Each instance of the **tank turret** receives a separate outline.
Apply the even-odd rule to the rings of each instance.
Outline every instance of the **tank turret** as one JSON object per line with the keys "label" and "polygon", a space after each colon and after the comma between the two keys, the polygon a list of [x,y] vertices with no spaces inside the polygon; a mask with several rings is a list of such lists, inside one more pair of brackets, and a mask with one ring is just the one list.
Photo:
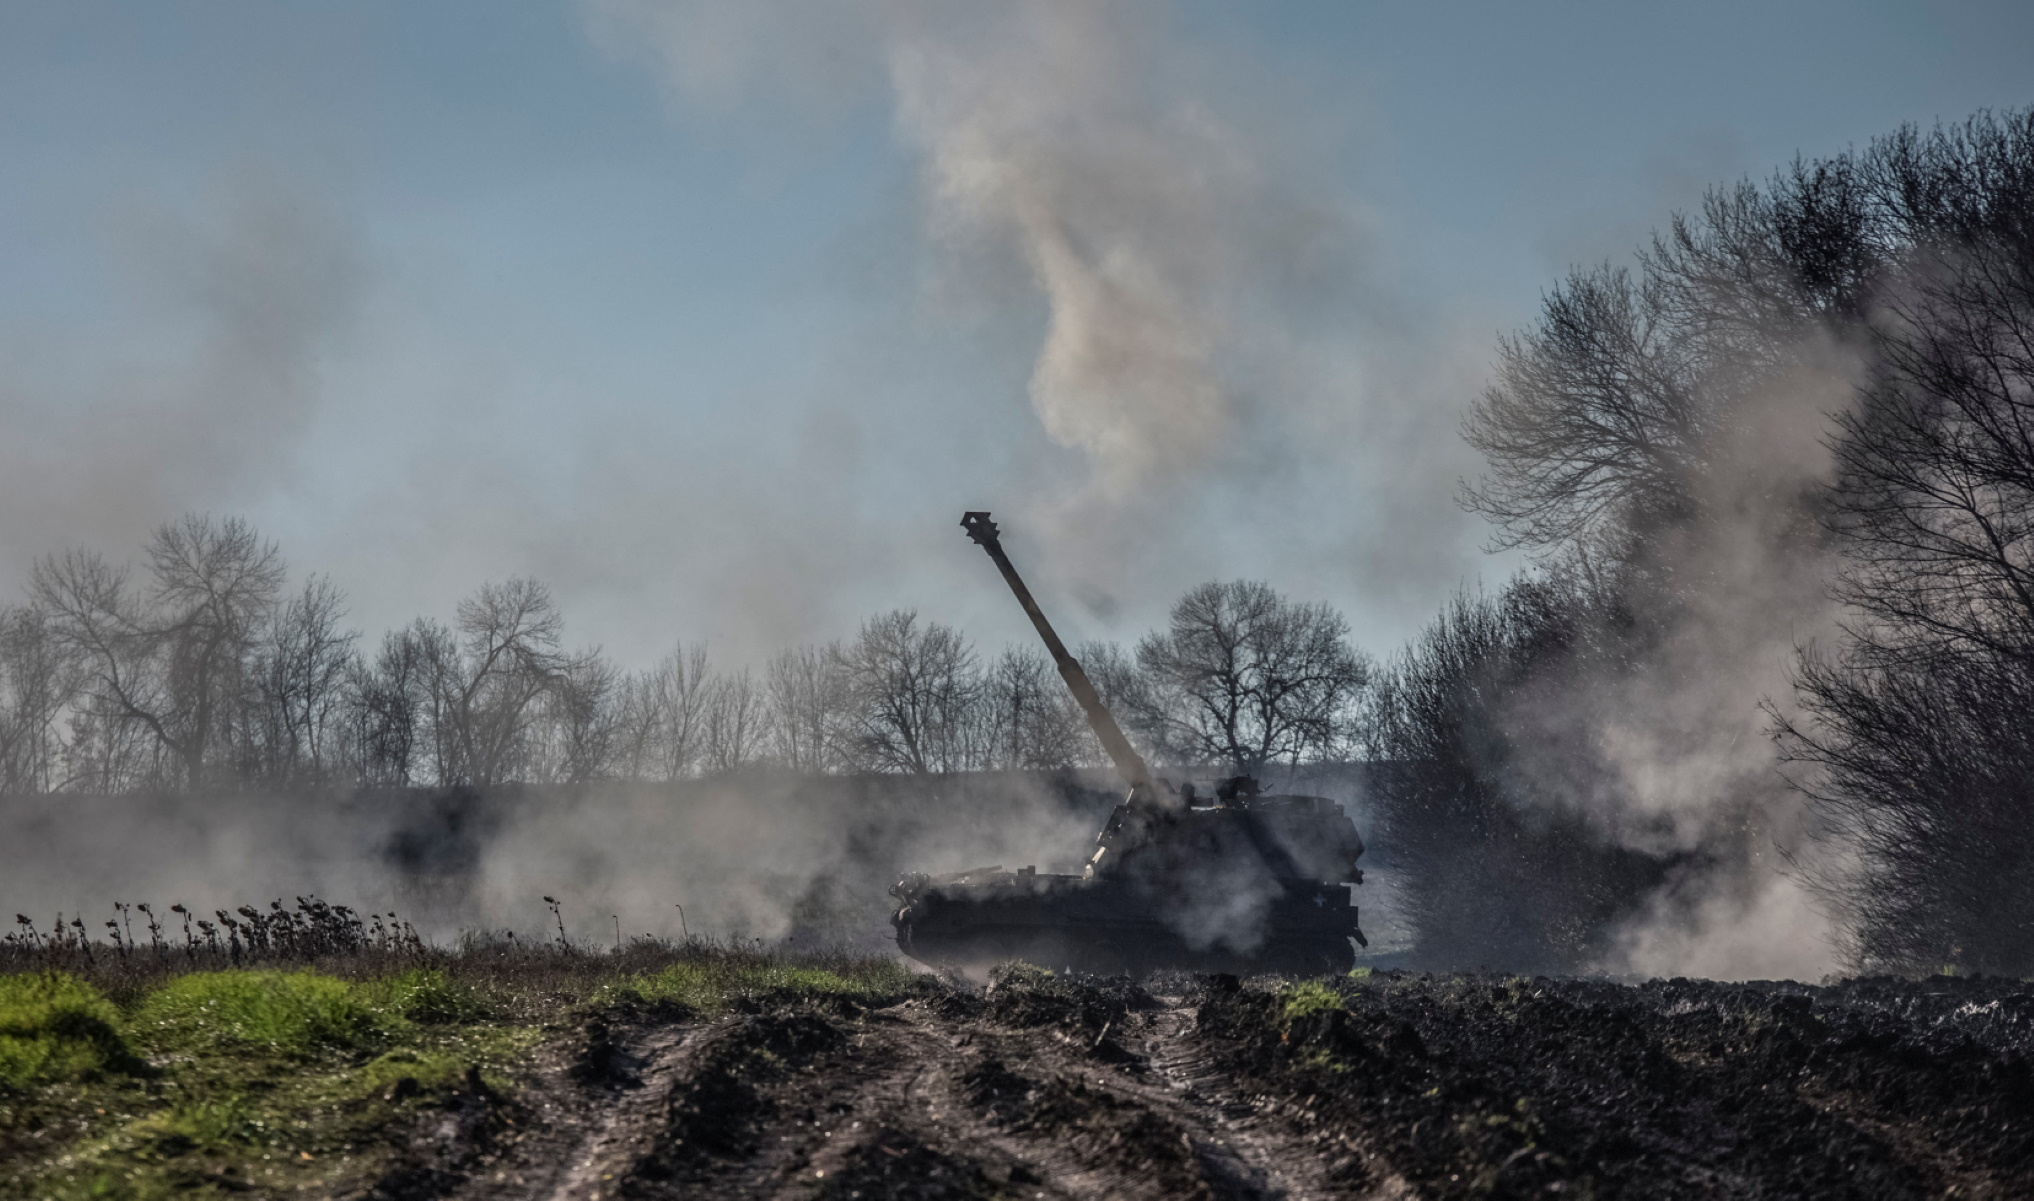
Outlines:
{"label": "tank turret", "polygon": [[1156,777],[1117,723],[1076,658],[1066,649],[1005,553],[990,513],[970,510],[961,521],[970,538],[988,552],[1040,635],[1063,678],[1129,791],[1105,824],[1081,875],[1004,871],[1000,865],[941,876],[908,874],[890,891],[901,903],[892,918],[901,951],[934,966],[967,966],[1013,959],[1078,970],[1142,972],[1162,967],[1206,970],[1311,972],[1346,969],[1353,960],[1353,943],[1364,943],[1349,887],[1361,883],[1362,840],[1340,806],[1322,797],[1263,795],[1256,780],[1242,776],[1219,781],[1206,805],[1191,782],[1175,787]]}

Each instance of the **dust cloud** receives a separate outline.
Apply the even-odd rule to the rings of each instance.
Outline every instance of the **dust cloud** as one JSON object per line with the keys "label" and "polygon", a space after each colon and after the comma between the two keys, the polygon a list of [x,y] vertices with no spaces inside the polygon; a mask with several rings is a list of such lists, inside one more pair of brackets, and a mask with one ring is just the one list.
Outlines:
{"label": "dust cloud", "polygon": [[543,897],[557,897],[572,940],[611,946],[618,918],[622,937],[701,935],[883,950],[892,947],[887,890],[904,871],[942,872],[992,864],[1077,872],[1115,795],[1085,779],[1044,780],[1017,775],[918,778],[887,776],[805,778],[761,771],[668,785],[502,788],[486,794],[408,790],[340,795],[53,796],[8,799],[9,838],[0,841],[0,903],[47,926],[56,913],[82,914],[91,928],[114,915],[113,902],[181,903],[208,918],[212,910],[312,895],[367,911],[395,911],[430,939],[449,944],[464,932],[515,932],[520,939],[556,939],[557,931]]}
{"label": "dust cloud", "polygon": [[[1793,715],[1793,671],[1799,646],[1837,636],[1844,614],[1829,593],[1839,562],[1817,520],[1817,502],[1834,469],[1826,439],[1830,416],[1848,406],[1863,365],[1854,350],[1814,340],[1798,348],[1797,365],[1738,402],[1718,430],[1694,489],[1703,517],[1660,533],[1643,557],[1648,584],[1633,591],[1638,622],[1654,631],[1627,661],[1550,683],[1517,718],[1526,735],[1521,770],[1542,782],[1538,794],[1564,798],[1590,815],[1599,834],[1612,844],[1681,864],[1641,913],[1613,933],[1603,970],[1649,976],[1816,979],[1839,969],[1838,929],[1808,885],[1818,867],[1834,863],[1842,849],[1820,839],[1812,813],[1780,771],[1769,706]],[[1587,763],[1557,762],[1554,757],[1580,754]]]}

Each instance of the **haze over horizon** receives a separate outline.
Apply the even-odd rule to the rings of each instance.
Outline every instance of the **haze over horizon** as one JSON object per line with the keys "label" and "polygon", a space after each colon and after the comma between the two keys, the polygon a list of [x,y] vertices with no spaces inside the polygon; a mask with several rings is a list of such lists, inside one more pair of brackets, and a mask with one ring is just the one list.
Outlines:
{"label": "haze over horizon", "polygon": [[1387,654],[1459,583],[1509,574],[1452,494],[1478,464],[1456,431],[1496,352],[1570,266],[1622,257],[1704,189],[1889,133],[2027,102],[2034,11],[2008,4],[1577,7],[1536,15],[1505,6],[1268,5],[970,6],[563,0],[529,5],[76,4],[0,11],[0,150],[13,166],[0,191],[0,470],[0,599],[15,601],[37,557],[82,544],[125,559],[153,526],[191,510],[246,515],[304,572],[330,573],[369,635],[423,613],[442,616],[484,580],[535,574],[556,590],[571,638],[638,665],[684,638],[738,663],[788,642],[844,636],[868,612],[909,606],[991,645],[1030,637],[1021,615],[955,524],[963,508],[991,508],[1068,637],[1135,637],[1189,584],[1249,576],[1346,611],[1365,650]]}

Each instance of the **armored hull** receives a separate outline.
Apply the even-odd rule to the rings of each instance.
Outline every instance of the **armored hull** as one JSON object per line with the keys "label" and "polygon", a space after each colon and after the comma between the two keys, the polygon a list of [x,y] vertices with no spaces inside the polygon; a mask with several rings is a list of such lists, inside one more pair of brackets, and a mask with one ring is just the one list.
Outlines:
{"label": "armored hull", "polygon": [[1165,920],[1145,891],[1123,882],[1030,872],[987,871],[926,879],[907,877],[895,891],[904,904],[896,919],[898,947],[909,957],[931,966],[964,968],[1014,960],[1091,973],[1144,975],[1155,969],[1303,974],[1346,971],[1353,963],[1353,938],[1358,934],[1357,911],[1346,887],[1317,886],[1293,890],[1267,904],[1261,943],[1246,951],[1223,943],[1192,940]]}
{"label": "armored hull", "polygon": [[1347,970],[1363,937],[1348,883],[1360,882],[1361,842],[1341,808],[1319,797],[1260,797],[1211,808],[1142,809],[1119,805],[1085,873],[1076,875],[985,867],[942,876],[906,875],[891,891],[901,904],[892,916],[900,951],[930,966],[967,968],[1013,959],[1088,972],[1144,974],[1155,969],[1309,974]]}

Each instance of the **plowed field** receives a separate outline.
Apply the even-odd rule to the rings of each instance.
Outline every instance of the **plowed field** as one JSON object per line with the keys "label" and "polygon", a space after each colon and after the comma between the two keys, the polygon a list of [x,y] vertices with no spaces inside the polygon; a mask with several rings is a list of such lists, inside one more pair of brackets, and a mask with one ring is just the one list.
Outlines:
{"label": "plowed field", "polygon": [[1394,974],[1314,984],[1222,977],[1074,982],[1019,970],[984,992],[929,983],[890,1005],[765,996],[709,1021],[618,1011],[553,1043],[517,1093],[494,1100],[490,1119],[464,1121],[378,1187],[381,1195],[560,1199],[718,1197],[852,1198],[1803,1197],[2034,1197],[2034,995],[2013,980],[1858,981],[1825,988],[1676,982],[1642,984]]}

